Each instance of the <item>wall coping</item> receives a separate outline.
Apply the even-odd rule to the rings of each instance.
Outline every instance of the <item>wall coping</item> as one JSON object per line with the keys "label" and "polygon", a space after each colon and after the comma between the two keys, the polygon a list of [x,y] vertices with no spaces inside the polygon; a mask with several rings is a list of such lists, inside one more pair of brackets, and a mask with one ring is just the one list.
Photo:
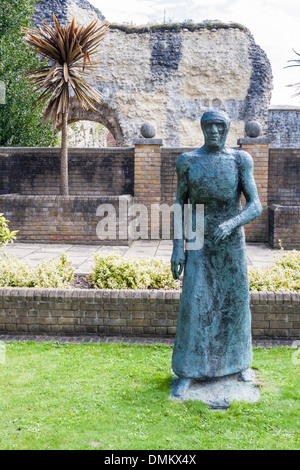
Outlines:
{"label": "wall coping", "polygon": [[100,200],[106,202],[113,202],[118,201],[121,199],[133,200],[133,196],[129,195],[111,196],[101,196],[103,195],[95,196],[80,195],[72,196],[46,195],[24,195],[14,193],[10,194],[0,194],[0,200],[26,200],[39,201],[46,202],[44,201],[59,202],[73,202],[77,201],[86,202],[98,201]]}
{"label": "wall coping", "polygon": [[162,146],[163,144],[163,140],[158,138],[138,138],[133,141],[134,146],[135,145],[157,145]]}
{"label": "wall coping", "polygon": [[[6,287],[0,287],[0,299],[6,299],[17,298],[29,300],[58,300],[62,301],[67,300],[95,300],[99,299],[112,300],[124,299],[133,300],[156,300],[154,301],[179,300],[181,297],[181,290],[170,289],[168,290],[143,290],[139,289],[135,290],[117,289],[93,289],[67,288],[63,289],[51,288]],[[278,291],[274,292],[254,291],[250,291],[250,300],[252,304],[277,304],[290,303],[300,305],[300,292],[284,292]]]}
{"label": "wall coping", "polygon": [[[7,157],[14,154],[19,154],[21,153],[25,156],[35,154],[38,156],[45,156],[41,153],[46,153],[50,156],[60,156],[60,147],[0,147],[0,157]],[[83,148],[85,147],[75,148],[71,147],[68,149],[69,155],[76,154],[88,153],[97,155],[102,154],[116,154],[125,153],[132,154],[134,151],[134,147],[99,147]],[[173,152],[179,154],[195,150],[200,147],[167,147],[161,146],[161,153],[168,153]],[[267,138],[262,138],[263,142],[258,140],[261,138],[240,138],[241,143],[268,143],[272,141]],[[283,153],[287,151],[299,151],[300,147],[288,147],[284,148],[272,148],[269,150]],[[162,139],[135,139],[142,141],[147,141],[146,144],[153,144],[153,140],[158,141]],[[137,145],[144,145],[140,143]]]}
{"label": "wall coping", "polygon": [[[25,156],[29,155],[36,154],[36,156],[44,156],[45,152],[50,156],[60,156],[61,151],[60,147],[0,147],[0,157],[5,157],[16,154],[21,154]],[[107,154],[134,153],[134,147],[76,147],[77,148],[71,147],[68,150],[69,156],[84,153],[89,154],[93,154],[96,156],[100,154]]]}
{"label": "wall coping", "polygon": [[275,153],[281,153],[285,154],[287,152],[292,153],[296,153],[297,155],[300,151],[300,147],[270,147],[270,152]]}
{"label": "wall coping", "polygon": [[270,210],[282,212],[300,212],[300,206],[288,206],[284,205],[272,204],[269,208]]}
{"label": "wall coping", "polygon": [[255,138],[247,137],[245,138],[241,138],[237,140],[238,145],[245,144],[261,144],[259,145],[266,144],[270,144],[272,141],[273,140],[267,137],[257,137]]}
{"label": "wall coping", "polygon": [[162,150],[162,153],[175,153],[182,154],[180,153],[190,152],[195,150],[200,147],[162,147],[161,152]]}

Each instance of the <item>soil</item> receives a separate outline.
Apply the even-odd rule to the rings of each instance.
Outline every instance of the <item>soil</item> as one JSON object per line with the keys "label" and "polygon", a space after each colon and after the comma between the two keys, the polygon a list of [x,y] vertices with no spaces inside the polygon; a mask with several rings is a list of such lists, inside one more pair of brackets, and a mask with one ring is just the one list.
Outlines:
{"label": "soil", "polygon": [[[87,289],[93,289],[92,280],[88,277],[90,276],[82,275],[74,275],[74,279],[73,280],[70,284],[72,288]],[[182,288],[182,278],[180,284]]]}
{"label": "soil", "polygon": [[82,275],[75,275],[73,281],[70,283],[73,288],[92,289],[93,289],[93,287],[91,279],[88,278],[88,276]]}

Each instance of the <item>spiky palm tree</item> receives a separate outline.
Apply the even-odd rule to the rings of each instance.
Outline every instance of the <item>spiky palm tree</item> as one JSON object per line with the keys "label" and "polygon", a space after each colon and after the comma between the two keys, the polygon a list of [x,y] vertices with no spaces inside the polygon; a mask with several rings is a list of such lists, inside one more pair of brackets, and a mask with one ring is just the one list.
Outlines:
{"label": "spiky palm tree", "polygon": [[43,21],[43,27],[34,29],[24,28],[25,40],[30,47],[43,58],[43,65],[29,71],[28,76],[34,84],[34,91],[43,91],[34,103],[45,105],[43,120],[51,119],[55,128],[59,122],[62,130],[61,152],[60,195],[68,195],[68,162],[67,131],[70,99],[71,88],[84,109],[91,109],[95,111],[94,103],[101,103],[101,94],[91,86],[86,79],[93,76],[101,79],[96,73],[100,60],[98,56],[100,44],[110,25],[106,22],[99,26],[98,20],[94,21],[87,26],[76,26],[74,17],[69,26],[60,26],[53,13],[54,28]]}
{"label": "spiky palm tree", "polygon": [[[300,82],[296,83],[287,85],[289,87],[296,87],[296,91],[293,96],[294,97],[300,95]],[[299,67],[300,65],[300,59],[292,59],[294,60],[289,60],[286,62],[294,62],[294,64],[286,66],[285,68],[294,67]],[[300,54],[293,49],[293,50],[297,56],[300,56]]]}

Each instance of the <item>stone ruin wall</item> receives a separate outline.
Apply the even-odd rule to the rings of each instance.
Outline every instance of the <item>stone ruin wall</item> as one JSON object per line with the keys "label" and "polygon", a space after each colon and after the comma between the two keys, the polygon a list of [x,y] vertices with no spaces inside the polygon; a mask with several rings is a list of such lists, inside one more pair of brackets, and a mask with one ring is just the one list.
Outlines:
{"label": "stone ruin wall", "polygon": [[268,135],[271,140],[271,147],[276,148],[300,148],[300,106],[271,106],[269,110],[269,120]]}
{"label": "stone ruin wall", "polygon": [[[260,122],[265,134],[268,128],[268,111],[272,87],[272,75],[269,61],[265,53],[254,41],[253,37],[247,29],[235,24],[196,28],[187,25],[174,25],[173,30],[168,27],[129,27],[112,25],[102,44],[101,80],[97,79],[94,84],[102,93],[103,103],[99,106],[97,113],[82,110],[74,101],[71,112],[71,121],[88,120],[99,122],[112,131],[118,146],[131,146],[134,139],[140,136],[140,125],[146,121],[155,121],[157,126],[157,137],[163,139],[165,146],[199,146],[203,144],[199,121],[203,112],[210,108],[224,109],[230,115],[232,122],[227,145],[236,146],[237,139],[244,136],[245,121],[256,120]],[[36,24],[40,24],[42,17],[50,23],[53,10],[61,22],[70,21],[74,15],[79,23],[87,23],[98,17],[103,22],[104,16],[86,1],[72,0],[42,0],[38,4],[34,19]]]}

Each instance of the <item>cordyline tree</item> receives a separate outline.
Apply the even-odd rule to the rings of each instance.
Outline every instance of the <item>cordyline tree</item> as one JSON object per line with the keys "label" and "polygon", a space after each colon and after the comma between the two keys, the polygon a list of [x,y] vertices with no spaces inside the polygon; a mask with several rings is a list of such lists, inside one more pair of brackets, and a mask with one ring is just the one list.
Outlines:
{"label": "cordyline tree", "polygon": [[23,28],[26,43],[43,58],[47,60],[47,65],[42,65],[29,71],[28,76],[34,84],[34,92],[42,91],[33,104],[45,105],[43,120],[51,119],[55,128],[59,122],[62,130],[61,150],[60,195],[68,196],[68,149],[67,145],[68,129],[68,120],[70,100],[70,90],[72,90],[84,109],[96,110],[94,103],[101,103],[101,94],[89,84],[86,79],[92,77],[102,78],[95,74],[100,61],[97,57],[99,52],[99,46],[110,25],[106,22],[99,26],[98,21],[94,21],[87,26],[76,27],[74,18],[69,26],[60,26],[53,13],[54,28],[43,21],[43,27],[34,29]]}
{"label": "cordyline tree", "polygon": [[[286,85],[289,87],[296,87],[296,91],[293,97],[300,95],[300,82],[298,83]],[[295,59],[287,61],[290,62],[294,62],[294,64],[286,66],[285,68],[294,67],[300,67],[300,59]],[[300,57],[300,54],[293,49],[296,55]]]}

